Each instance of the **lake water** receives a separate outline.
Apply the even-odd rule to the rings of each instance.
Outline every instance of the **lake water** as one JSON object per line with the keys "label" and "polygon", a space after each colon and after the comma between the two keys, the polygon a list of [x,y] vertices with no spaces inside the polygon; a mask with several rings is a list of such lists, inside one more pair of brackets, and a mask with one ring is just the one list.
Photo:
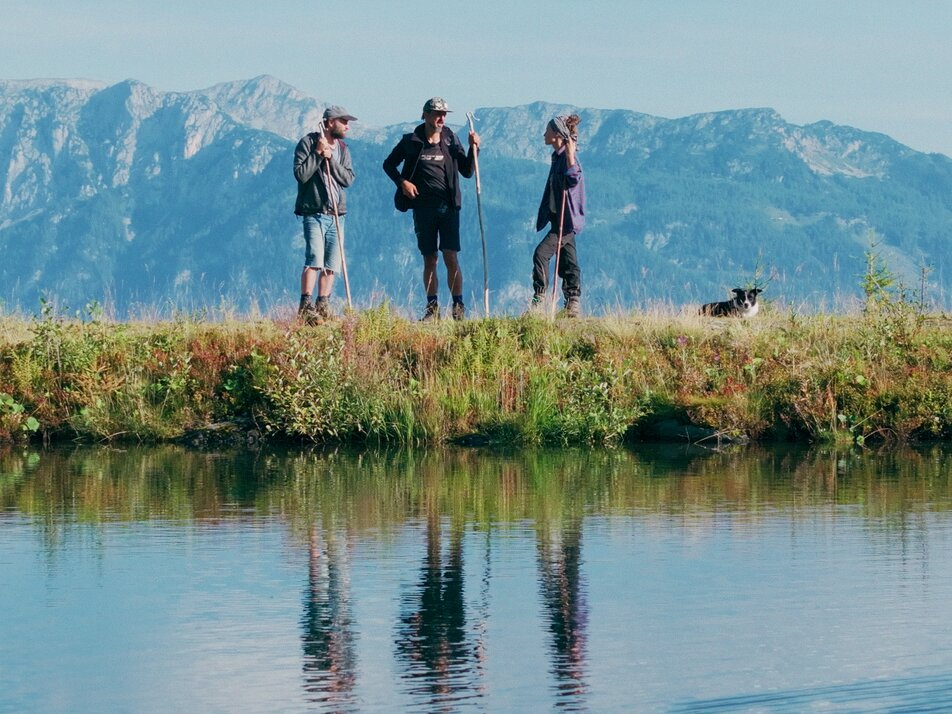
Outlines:
{"label": "lake water", "polygon": [[479,450],[393,451],[274,450],[208,453],[172,447],[0,451],[0,711],[84,712],[509,711],[918,711],[952,708],[952,450],[851,451],[751,448],[725,452],[647,445],[630,450],[490,452]]}

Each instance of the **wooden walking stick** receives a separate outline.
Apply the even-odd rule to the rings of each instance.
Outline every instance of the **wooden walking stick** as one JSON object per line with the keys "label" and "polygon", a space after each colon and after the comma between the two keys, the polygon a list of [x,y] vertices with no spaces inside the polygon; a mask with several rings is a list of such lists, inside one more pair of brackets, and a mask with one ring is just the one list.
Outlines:
{"label": "wooden walking stick", "polygon": [[335,194],[331,189],[332,176],[331,178],[329,160],[325,160],[326,187],[329,199],[331,199],[335,225],[341,257],[342,272],[345,288],[346,297],[348,309],[352,309],[351,293],[350,290],[344,246],[344,236],[339,219],[338,212],[338,206]]}
{"label": "wooden walking stick", "polygon": [[[481,186],[478,159],[478,148],[474,152],[475,183],[476,187],[477,205],[479,223],[482,247],[482,252],[484,272],[484,310],[487,317],[489,316],[489,300],[488,269],[487,248],[484,227],[483,213],[481,203]],[[470,131],[474,133],[474,115],[471,111],[466,114],[469,123]]]}
{"label": "wooden walking stick", "polygon": [[550,314],[550,319],[554,322],[556,313],[558,276],[559,261],[562,243],[564,218],[566,203],[567,191],[563,188],[562,193],[559,221],[557,248],[555,255],[555,268],[553,277]]}

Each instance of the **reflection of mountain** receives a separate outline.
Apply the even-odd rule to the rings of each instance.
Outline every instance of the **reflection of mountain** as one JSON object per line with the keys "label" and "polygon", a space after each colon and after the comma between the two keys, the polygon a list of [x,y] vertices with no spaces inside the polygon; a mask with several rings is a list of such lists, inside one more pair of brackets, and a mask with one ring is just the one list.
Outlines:
{"label": "reflection of mountain", "polygon": [[398,659],[403,667],[402,675],[413,696],[422,698],[421,705],[430,706],[458,700],[477,693],[472,690],[472,674],[476,667],[476,646],[467,634],[464,593],[463,544],[462,524],[452,528],[445,563],[442,552],[440,514],[433,512],[428,515],[426,533],[427,546],[417,585],[402,598],[400,619],[396,634],[396,650]]}
{"label": "reflection of mountain", "polygon": [[349,596],[349,583],[345,545],[338,543],[338,535],[329,528],[322,542],[319,526],[314,526],[310,541],[308,583],[305,592],[302,632],[304,686],[310,702],[334,705],[351,704],[356,677],[356,660],[354,635]]}
{"label": "reflection of mountain", "polygon": [[556,530],[547,522],[541,523],[538,538],[538,556],[541,599],[550,637],[551,671],[555,679],[557,706],[570,708],[582,703],[580,699],[586,692],[585,673],[587,609],[585,599],[585,588],[580,573],[582,560],[581,548],[582,528],[581,517],[565,518]]}

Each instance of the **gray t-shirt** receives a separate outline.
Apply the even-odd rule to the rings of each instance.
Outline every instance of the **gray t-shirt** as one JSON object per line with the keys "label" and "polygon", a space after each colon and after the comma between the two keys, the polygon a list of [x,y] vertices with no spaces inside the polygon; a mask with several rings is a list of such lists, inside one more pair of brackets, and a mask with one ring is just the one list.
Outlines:
{"label": "gray t-shirt", "polygon": [[[328,198],[331,206],[339,206],[341,199],[341,187],[331,173],[329,184],[327,187],[329,193]],[[332,160],[341,163],[343,155],[343,150],[339,141],[336,141],[332,149]],[[327,178],[325,174],[325,183],[327,183]]]}

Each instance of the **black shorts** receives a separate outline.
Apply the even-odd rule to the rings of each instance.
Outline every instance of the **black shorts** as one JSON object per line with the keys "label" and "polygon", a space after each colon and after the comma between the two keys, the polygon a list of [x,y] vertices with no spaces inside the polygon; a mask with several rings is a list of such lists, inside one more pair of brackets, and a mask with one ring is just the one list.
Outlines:
{"label": "black shorts", "polygon": [[439,251],[460,251],[460,212],[446,202],[438,203],[425,203],[413,206],[413,221],[419,250],[423,256],[435,254]]}

